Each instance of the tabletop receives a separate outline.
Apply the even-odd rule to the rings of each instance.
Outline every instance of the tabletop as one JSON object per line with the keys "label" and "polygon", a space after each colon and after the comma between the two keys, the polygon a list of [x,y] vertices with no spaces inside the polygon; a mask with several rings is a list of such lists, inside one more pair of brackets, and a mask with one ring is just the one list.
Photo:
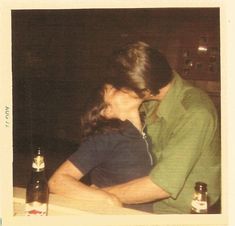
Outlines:
{"label": "tabletop", "polygon": [[[114,215],[147,215],[151,213],[149,213],[132,209],[121,207],[107,206],[101,205],[103,204],[94,200],[77,200],[65,197],[60,195],[54,194],[50,194],[49,198],[48,211],[48,216],[69,215],[95,215],[99,214]],[[26,192],[25,188],[14,187],[13,192],[14,196],[13,201],[14,199],[14,216],[24,216],[25,200],[25,196]]]}

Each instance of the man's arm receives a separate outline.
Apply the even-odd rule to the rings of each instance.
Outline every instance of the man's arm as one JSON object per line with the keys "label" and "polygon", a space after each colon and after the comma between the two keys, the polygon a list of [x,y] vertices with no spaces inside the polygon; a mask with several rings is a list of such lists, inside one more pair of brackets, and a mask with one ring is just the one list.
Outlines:
{"label": "man's arm", "polygon": [[148,176],[133,180],[129,182],[114,186],[105,188],[103,190],[115,195],[117,197],[118,197],[121,202],[127,204],[133,204],[150,202],[155,200],[169,198],[170,194],[165,191],[161,188],[152,182],[149,176]]}
{"label": "man's arm", "polygon": [[80,200],[96,200],[98,203],[99,201],[108,205],[111,204],[109,205],[121,206],[120,202],[115,196],[96,188],[88,186],[79,181],[82,178],[83,174],[80,170],[73,165],[69,160],[67,160],[60,166],[52,176],[49,181],[49,189],[51,193],[54,193],[62,195],[68,197]]}
{"label": "man's arm", "polygon": [[171,197],[176,199],[184,186],[186,179],[191,172],[194,166],[200,157],[203,148],[209,145],[214,136],[216,129],[216,122],[212,115],[205,109],[201,109],[196,111],[192,111],[188,112],[185,118],[176,128],[174,134],[162,152],[161,158],[150,172],[149,176],[127,182],[127,183],[103,189],[113,194],[119,198],[121,202],[129,204],[142,203]]}

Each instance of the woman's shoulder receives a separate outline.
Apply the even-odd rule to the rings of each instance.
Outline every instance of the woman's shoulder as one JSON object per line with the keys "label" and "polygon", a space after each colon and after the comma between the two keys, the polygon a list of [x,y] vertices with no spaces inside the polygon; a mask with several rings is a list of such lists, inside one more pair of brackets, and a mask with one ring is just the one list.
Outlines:
{"label": "woman's shoulder", "polygon": [[135,135],[135,136],[139,135],[139,132],[138,131],[130,121],[126,120],[127,121],[119,121],[117,126],[115,128],[114,126],[110,127],[109,126],[105,127],[101,130],[100,130],[95,133],[94,133],[86,139],[88,142],[96,142],[101,143],[101,142],[110,144],[122,141],[122,140],[127,139],[131,134],[131,136]]}
{"label": "woman's shoulder", "polygon": [[123,134],[123,132],[121,128],[116,128],[110,129],[112,128],[106,129],[108,128],[101,130],[96,132],[89,136],[84,139],[84,142],[95,143],[103,143],[104,145],[108,143],[109,144],[114,143],[118,141],[122,138]]}

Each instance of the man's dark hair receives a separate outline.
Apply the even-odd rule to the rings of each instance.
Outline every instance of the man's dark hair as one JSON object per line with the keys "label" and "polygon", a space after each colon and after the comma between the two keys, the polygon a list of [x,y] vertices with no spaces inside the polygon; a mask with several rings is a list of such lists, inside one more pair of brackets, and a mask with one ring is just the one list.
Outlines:
{"label": "man's dark hair", "polygon": [[168,84],[172,79],[172,70],[164,55],[157,50],[151,47],[147,44],[141,41],[131,44],[129,44],[114,52],[110,58],[108,63],[108,67],[107,71],[108,75],[107,82],[111,84],[118,89],[125,88],[135,91],[142,99],[143,96],[143,91],[148,90],[154,95],[158,94],[160,89]]}

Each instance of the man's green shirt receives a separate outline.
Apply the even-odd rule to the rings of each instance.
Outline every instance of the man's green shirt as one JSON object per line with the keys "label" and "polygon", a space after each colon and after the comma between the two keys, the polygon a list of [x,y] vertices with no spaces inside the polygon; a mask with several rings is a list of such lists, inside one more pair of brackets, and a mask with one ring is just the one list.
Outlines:
{"label": "man's green shirt", "polygon": [[153,101],[148,101],[143,104],[143,109],[146,113],[146,120],[147,132],[152,142],[152,152],[154,156],[156,164],[150,173],[150,177],[152,181],[170,194],[170,198],[158,201],[154,205],[154,211],[157,213],[190,213],[191,202],[194,189],[195,182],[200,181],[207,183],[209,200],[209,206],[216,202],[220,195],[220,167],[221,163],[220,154],[221,147],[220,142],[220,133],[217,112],[212,102],[206,93],[183,80],[175,71],[172,85],[164,98],[161,102]]}

